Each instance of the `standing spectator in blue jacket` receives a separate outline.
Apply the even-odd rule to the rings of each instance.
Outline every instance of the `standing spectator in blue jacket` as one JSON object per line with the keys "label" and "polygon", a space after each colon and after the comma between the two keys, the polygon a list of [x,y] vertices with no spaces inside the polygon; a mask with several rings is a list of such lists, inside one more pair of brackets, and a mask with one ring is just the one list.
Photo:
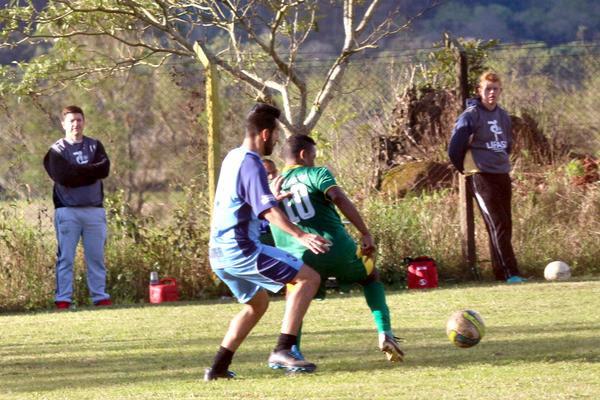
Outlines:
{"label": "standing spectator in blue jacket", "polygon": [[106,292],[106,270],[104,262],[104,248],[107,235],[106,215],[103,206],[103,187],[102,180],[108,176],[110,167],[109,159],[101,142],[83,135],[85,119],[82,109],[77,106],[68,106],[62,110],[62,126],[66,135],[51,146],[44,159],[44,166],[50,178],[54,181],[53,198],[55,209],[54,221],[58,245],[56,267],[56,281],[55,304],[58,309],[67,309],[71,307],[73,291],[73,265],[78,242],[82,239],[87,272],[87,282],[92,302],[98,306],[111,305],[110,295]]}
{"label": "standing spectator in blue jacket", "polygon": [[448,151],[451,162],[462,173],[469,176],[467,181],[471,188],[485,222],[489,237],[492,265],[496,279],[512,283],[519,283],[525,281],[520,275],[512,245],[511,182],[509,174],[511,167],[509,156],[512,144],[511,119],[507,112],[497,104],[502,90],[501,80],[498,74],[489,71],[480,75],[478,90],[479,98],[468,100],[466,110],[459,116],[452,133]]}

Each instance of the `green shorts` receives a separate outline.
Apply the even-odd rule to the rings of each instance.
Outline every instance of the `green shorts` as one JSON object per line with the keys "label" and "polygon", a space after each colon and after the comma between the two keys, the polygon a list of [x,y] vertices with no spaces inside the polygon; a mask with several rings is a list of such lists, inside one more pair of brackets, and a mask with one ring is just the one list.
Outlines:
{"label": "green shorts", "polygon": [[341,286],[345,287],[365,281],[370,273],[362,259],[357,254],[357,247],[354,241],[339,241],[333,243],[329,252],[324,254],[315,254],[308,250],[303,253],[302,257],[303,261],[318,272],[321,277],[321,288],[318,292],[324,292],[326,283],[328,278],[334,277]]}

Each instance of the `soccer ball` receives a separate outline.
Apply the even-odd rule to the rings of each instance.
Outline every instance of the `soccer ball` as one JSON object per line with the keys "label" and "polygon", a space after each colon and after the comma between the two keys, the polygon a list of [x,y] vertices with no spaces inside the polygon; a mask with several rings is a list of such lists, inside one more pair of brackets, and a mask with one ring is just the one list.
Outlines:
{"label": "soccer ball", "polygon": [[552,261],[545,267],[544,274],[545,279],[550,281],[559,280],[565,280],[571,278],[571,271],[569,265],[564,262],[560,261]]}
{"label": "soccer ball", "polygon": [[453,313],[447,321],[446,330],[447,335],[451,342],[458,347],[467,348],[474,346],[479,343],[485,333],[485,324],[483,319],[476,311],[470,310],[463,310]]}

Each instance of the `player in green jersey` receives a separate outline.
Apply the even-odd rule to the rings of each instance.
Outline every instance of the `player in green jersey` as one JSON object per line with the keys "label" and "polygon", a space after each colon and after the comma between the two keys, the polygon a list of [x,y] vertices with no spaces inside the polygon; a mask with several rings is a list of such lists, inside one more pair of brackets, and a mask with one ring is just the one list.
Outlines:
{"label": "player in green jersey", "polygon": [[[332,243],[329,252],[317,255],[313,254],[292,237],[276,227],[272,227],[272,233],[277,247],[282,248],[313,267],[321,276],[323,284],[329,277],[335,277],[341,285],[357,283],[363,287],[366,300],[374,318],[379,337],[379,347],[390,361],[403,361],[403,354],[391,329],[390,313],[386,303],[384,287],[372,262],[364,262],[360,254],[373,260],[375,249],[374,240],[356,207],[337,184],[333,174],[325,167],[315,167],[316,143],[311,137],[304,135],[293,135],[286,140],[283,151],[285,166],[282,172],[281,188],[275,188],[276,191],[289,192],[292,196],[280,202],[289,219],[304,231],[321,235]],[[346,230],[335,206],[361,233],[361,247],[358,253],[356,243]]]}

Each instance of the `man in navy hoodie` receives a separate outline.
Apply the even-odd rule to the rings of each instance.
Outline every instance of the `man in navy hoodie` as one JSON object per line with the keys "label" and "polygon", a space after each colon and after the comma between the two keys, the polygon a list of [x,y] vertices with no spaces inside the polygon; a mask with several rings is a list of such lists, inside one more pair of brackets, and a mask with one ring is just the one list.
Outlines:
{"label": "man in navy hoodie", "polygon": [[58,245],[56,267],[56,281],[55,304],[58,309],[67,309],[71,307],[73,290],[73,265],[78,242],[82,239],[87,271],[87,282],[92,302],[98,306],[111,305],[110,295],[106,292],[106,270],[104,262],[104,247],[107,234],[106,215],[103,206],[103,187],[102,180],[109,175],[110,162],[101,141],[82,135],[85,123],[83,110],[77,106],[68,106],[62,110],[62,126],[66,135],[54,143],[44,157],[44,166],[50,178],[54,181],[53,198],[55,209],[54,221]]}
{"label": "man in navy hoodie", "polygon": [[512,245],[511,188],[511,180],[509,174],[511,168],[509,156],[512,144],[512,136],[510,115],[497,104],[502,89],[499,74],[489,71],[480,75],[478,90],[479,98],[467,100],[467,109],[458,117],[451,136],[448,152],[451,162],[462,173],[469,176],[466,183],[470,186],[482,214],[489,236],[492,265],[496,279],[512,283],[520,283],[524,281],[519,272]]}

